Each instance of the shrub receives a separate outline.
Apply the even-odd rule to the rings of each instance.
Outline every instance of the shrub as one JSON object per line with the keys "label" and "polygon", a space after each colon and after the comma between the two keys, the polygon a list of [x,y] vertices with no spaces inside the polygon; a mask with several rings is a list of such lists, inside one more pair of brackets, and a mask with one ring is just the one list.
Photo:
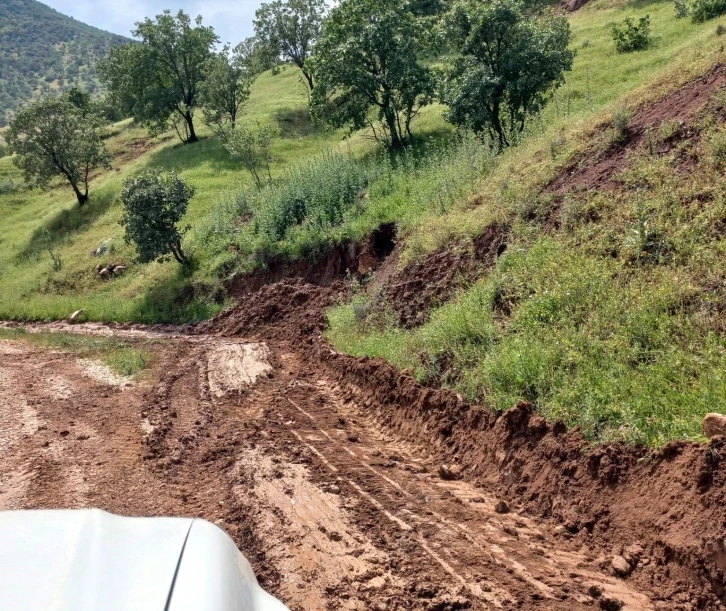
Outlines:
{"label": "shrub", "polygon": [[122,196],[124,213],[120,223],[125,226],[125,241],[136,245],[140,261],[145,263],[155,260],[165,260],[170,253],[180,263],[185,265],[190,261],[182,250],[181,241],[184,230],[178,229],[177,224],[187,211],[188,203],[195,193],[195,189],[173,171],[165,176],[160,169],[143,171],[137,178],[130,178],[125,181]]}
{"label": "shrub", "polygon": [[241,161],[252,176],[258,189],[262,188],[264,181],[264,174],[267,173],[267,178],[271,183],[270,164],[270,150],[274,139],[277,133],[274,127],[257,125],[255,129],[239,125],[227,133],[225,147],[232,157]]}
{"label": "shrub", "polygon": [[11,179],[5,179],[0,181],[0,195],[10,195],[18,193],[26,189],[27,188],[24,183],[15,181]]}
{"label": "shrub", "polygon": [[674,0],[675,14],[676,18],[679,19],[685,18],[689,15],[689,11],[688,6],[685,0]]}
{"label": "shrub", "polygon": [[616,110],[613,116],[614,140],[617,143],[623,143],[628,140],[629,132],[629,124],[633,114],[627,109],[622,108],[617,110]]}
{"label": "shrub", "polygon": [[613,24],[611,29],[614,42],[618,53],[625,53],[647,49],[649,43],[650,25],[649,15],[640,18],[637,25],[631,17],[626,18],[621,24]]}
{"label": "shrub", "polygon": [[726,12],[726,0],[694,0],[691,6],[690,14],[693,22],[696,23],[702,23],[706,21],[722,15]]}
{"label": "shrub", "polygon": [[305,223],[308,227],[323,228],[340,223],[346,210],[361,197],[366,181],[365,173],[361,165],[351,158],[338,154],[330,154],[309,162],[291,171],[281,180],[261,193],[260,201],[265,203],[257,211],[253,220],[256,231],[275,241],[283,239],[290,228]]}
{"label": "shrub", "polygon": [[716,35],[718,36],[722,36],[725,32],[726,34],[726,26],[725,26],[722,24],[718,24],[717,28],[716,29]]}

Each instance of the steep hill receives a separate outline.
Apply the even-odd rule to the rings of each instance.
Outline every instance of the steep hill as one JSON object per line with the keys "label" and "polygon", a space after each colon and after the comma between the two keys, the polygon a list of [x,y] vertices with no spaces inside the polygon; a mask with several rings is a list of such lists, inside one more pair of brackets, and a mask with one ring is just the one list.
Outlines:
{"label": "steep hill", "polygon": [[5,124],[14,110],[33,97],[46,90],[69,88],[74,85],[79,85],[93,91],[97,88],[94,65],[97,59],[104,56],[111,47],[127,41],[124,37],[109,33],[76,21],[35,0],[1,0],[0,5],[0,126]]}

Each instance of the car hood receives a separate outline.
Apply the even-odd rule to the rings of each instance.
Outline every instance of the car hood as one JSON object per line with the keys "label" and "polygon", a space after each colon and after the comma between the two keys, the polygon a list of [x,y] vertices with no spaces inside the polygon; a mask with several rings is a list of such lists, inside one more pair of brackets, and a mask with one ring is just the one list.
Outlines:
{"label": "car hood", "polygon": [[21,511],[0,512],[0,590],[4,611],[180,611],[233,611],[282,611],[284,606],[260,589],[251,568],[224,531],[205,521],[188,518],[129,518],[117,516],[99,510]]}

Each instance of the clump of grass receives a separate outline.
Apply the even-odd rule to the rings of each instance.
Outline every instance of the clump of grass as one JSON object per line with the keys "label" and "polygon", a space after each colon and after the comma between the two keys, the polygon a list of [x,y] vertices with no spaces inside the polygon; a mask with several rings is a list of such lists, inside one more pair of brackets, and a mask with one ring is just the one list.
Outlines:
{"label": "clump of grass", "polygon": [[708,158],[713,165],[718,168],[722,168],[726,163],[726,131],[719,129],[715,129],[706,135],[704,142]]}

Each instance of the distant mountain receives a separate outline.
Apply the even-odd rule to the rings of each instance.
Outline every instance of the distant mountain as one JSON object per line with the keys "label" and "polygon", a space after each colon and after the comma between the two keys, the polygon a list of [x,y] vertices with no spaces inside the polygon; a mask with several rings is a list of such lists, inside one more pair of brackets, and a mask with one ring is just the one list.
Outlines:
{"label": "distant mountain", "polygon": [[12,111],[44,92],[52,90],[66,90],[75,85],[94,91],[98,89],[94,65],[97,60],[105,55],[111,47],[128,42],[126,38],[100,30],[82,23],[34,0],[0,0],[0,126],[4,125],[12,115]]}

